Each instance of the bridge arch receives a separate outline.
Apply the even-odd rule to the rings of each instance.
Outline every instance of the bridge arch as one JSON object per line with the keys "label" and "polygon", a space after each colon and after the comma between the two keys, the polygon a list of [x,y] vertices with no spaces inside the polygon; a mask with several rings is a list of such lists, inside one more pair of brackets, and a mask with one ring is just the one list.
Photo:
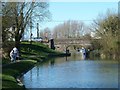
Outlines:
{"label": "bridge arch", "polygon": [[68,50],[71,51],[77,50],[83,48],[81,47],[87,48],[89,45],[76,44],[67,44],[63,45],[64,44],[60,45],[55,45],[55,50],[65,52]]}

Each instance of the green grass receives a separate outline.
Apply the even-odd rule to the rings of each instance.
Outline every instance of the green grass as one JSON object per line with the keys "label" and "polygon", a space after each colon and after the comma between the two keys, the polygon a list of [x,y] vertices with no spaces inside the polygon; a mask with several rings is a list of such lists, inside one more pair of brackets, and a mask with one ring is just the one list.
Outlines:
{"label": "green grass", "polygon": [[6,89],[11,88],[15,88],[13,89],[18,88],[24,89],[22,87],[16,84],[16,82],[8,81],[4,81],[6,80],[2,81],[2,89],[6,90],[4,89],[8,88]]}
{"label": "green grass", "polygon": [[18,85],[17,86],[17,82],[15,78],[20,75],[22,74],[20,73],[25,73],[26,72],[30,69],[35,65],[36,61],[32,60],[25,60],[27,61],[23,61],[10,64],[2,68],[3,69],[2,74],[3,75],[0,75],[1,78],[2,76],[2,88],[24,88],[22,87]]}
{"label": "green grass", "polygon": [[45,53],[43,54],[47,53],[45,54],[50,53],[59,53],[49,48],[48,47],[48,46],[38,42],[34,42],[31,44],[28,43],[30,42],[23,42],[22,41],[21,46],[22,51],[29,52],[30,50],[31,54],[38,54]]}
{"label": "green grass", "polygon": [[10,59],[11,58],[5,58],[7,59],[3,58],[2,59],[2,65],[5,64],[7,64],[11,62]]}
{"label": "green grass", "polygon": [[10,64],[2,68],[3,70],[2,71],[3,75],[5,73],[7,75],[16,76],[20,74],[26,70],[26,71],[32,67],[30,66],[35,66],[33,65],[37,62],[33,60],[24,60],[26,61],[22,61]]}
{"label": "green grass", "polygon": [[31,44],[28,43],[30,42],[22,42],[21,45],[21,51],[22,55],[21,53],[22,58],[26,59],[30,59],[40,61],[45,59],[49,59],[47,57],[50,55],[54,55],[52,54],[58,55],[62,53],[58,52],[57,52],[49,48],[48,47],[48,46],[38,42],[34,42]]}
{"label": "green grass", "polygon": [[5,82],[6,81],[16,82],[15,78],[9,75],[3,74],[2,73],[2,78]]}

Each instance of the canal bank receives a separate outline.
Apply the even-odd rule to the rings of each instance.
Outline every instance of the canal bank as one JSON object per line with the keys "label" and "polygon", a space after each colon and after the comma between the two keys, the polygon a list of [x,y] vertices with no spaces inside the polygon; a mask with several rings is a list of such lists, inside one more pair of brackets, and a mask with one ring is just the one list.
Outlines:
{"label": "canal bank", "polygon": [[23,84],[21,83],[20,78],[22,76],[31,69],[32,69],[37,62],[43,62],[49,59],[50,58],[61,56],[63,56],[67,55],[59,52],[55,52],[55,51],[50,49],[46,46],[40,43],[35,43],[35,42],[31,45],[27,42],[23,42],[21,45],[21,60],[16,61],[18,62],[12,63],[8,63],[4,65],[3,63],[2,68],[2,76],[1,74],[2,80],[2,89],[16,88],[25,89]]}
{"label": "canal bank", "polygon": [[8,64],[2,67],[2,89],[13,89],[11,88],[15,89],[14,88],[24,89],[24,87],[21,82],[20,82],[18,77],[22,76],[24,74],[28,71],[33,68],[36,63],[36,61],[32,60],[28,60],[24,61],[16,61],[18,62]]}

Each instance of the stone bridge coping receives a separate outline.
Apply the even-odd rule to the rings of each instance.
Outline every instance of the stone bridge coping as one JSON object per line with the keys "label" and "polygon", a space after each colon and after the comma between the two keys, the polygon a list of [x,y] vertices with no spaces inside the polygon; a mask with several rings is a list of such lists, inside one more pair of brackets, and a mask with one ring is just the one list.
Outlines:
{"label": "stone bridge coping", "polygon": [[90,41],[85,39],[79,39],[81,38],[77,39],[79,38],[75,39],[55,39],[55,44],[88,44],[86,45],[90,44]]}

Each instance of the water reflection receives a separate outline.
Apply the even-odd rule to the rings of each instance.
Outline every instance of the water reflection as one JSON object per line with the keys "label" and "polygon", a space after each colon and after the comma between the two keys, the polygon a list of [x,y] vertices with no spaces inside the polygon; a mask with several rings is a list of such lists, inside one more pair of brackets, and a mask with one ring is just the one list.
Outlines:
{"label": "water reflection", "polygon": [[32,70],[30,70],[30,80],[32,83]]}
{"label": "water reflection", "polygon": [[118,63],[117,61],[103,60],[82,60],[79,53],[75,53],[77,54],[72,54],[72,56],[70,57],[58,58],[52,59],[49,61],[43,64],[39,64],[27,73],[24,76],[23,82],[27,88],[117,88],[118,86]]}
{"label": "water reflection", "polygon": [[36,66],[37,74],[37,79],[39,79],[39,66]]}
{"label": "water reflection", "polygon": [[54,66],[55,62],[55,59],[54,58],[51,60],[50,61],[51,66]]}

